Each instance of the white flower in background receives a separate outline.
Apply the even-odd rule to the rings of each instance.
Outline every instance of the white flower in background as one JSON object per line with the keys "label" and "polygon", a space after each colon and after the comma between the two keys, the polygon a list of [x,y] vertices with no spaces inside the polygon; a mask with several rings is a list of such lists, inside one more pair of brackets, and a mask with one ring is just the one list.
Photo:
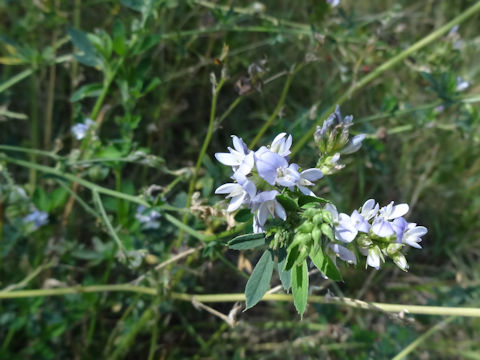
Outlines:
{"label": "white flower in background", "polygon": [[248,202],[255,196],[256,192],[256,188],[253,182],[249,181],[241,172],[236,172],[233,177],[238,183],[230,183],[224,184],[219,187],[215,190],[215,194],[228,194],[225,198],[231,198],[231,201],[227,209],[228,212],[232,212],[236,210],[243,204]]}
{"label": "white flower in background", "polygon": [[138,221],[142,224],[142,228],[145,229],[157,229],[161,226],[159,221],[156,221],[162,216],[159,212],[155,210],[151,210],[142,205],[141,205],[137,208],[135,216]]}
{"label": "white flower in background", "polygon": [[78,123],[71,128],[72,133],[77,140],[81,140],[87,136],[88,131],[95,123],[92,119],[88,118],[87,117],[83,123]]}
{"label": "white flower in background", "polygon": [[240,170],[244,175],[248,175],[251,171],[255,163],[254,156],[253,152],[249,150],[243,140],[234,135],[232,135],[233,144],[234,148],[228,147],[229,153],[215,153],[215,156],[218,161],[223,164],[232,167],[234,171]]}
{"label": "white flower in background", "polygon": [[466,90],[470,85],[470,83],[469,82],[464,80],[461,76],[457,76],[456,83],[456,91],[460,92]]}
{"label": "white flower in background", "polygon": [[340,3],[340,0],[326,0],[327,3],[333,7],[337,7]]}
{"label": "white flower in background", "polygon": [[269,215],[274,218],[276,216],[283,220],[286,220],[286,211],[282,206],[276,199],[276,197],[279,193],[275,189],[270,191],[265,191],[258,194],[252,199],[252,209],[254,213],[254,232],[264,232],[264,226]]}
{"label": "white flower in background", "polygon": [[48,222],[48,214],[45,212],[34,209],[31,213],[25,216],[22,220],[26,223],[32,223],[33,225],[34,230],[36,230],[42,226],[47,224]]}

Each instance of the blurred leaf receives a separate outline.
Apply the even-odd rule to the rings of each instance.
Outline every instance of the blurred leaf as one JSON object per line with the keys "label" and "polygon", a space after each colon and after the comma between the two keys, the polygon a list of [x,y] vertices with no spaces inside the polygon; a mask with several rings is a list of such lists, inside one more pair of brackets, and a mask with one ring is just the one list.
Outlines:
{"label": "blurred leaf", "polygon": [[292,291],[294,302],[295,307],[300,315],[303,317],[303,313],[305,312],[308,296],[308,288],[309,284],[307,263],[305,259],[302,264],[298,266],[294,266],[291,273],[292,281]]}
{"label": "blurred leaf", "polygon": [[125,54],[127,49],[126,42],[126,31],[124,26],[123,26],[122,22],[117,19],[114,24],[113,35],[113,50],[119,55],[123,55]]}
{"label": "blurred leaf", "polygon": [[235,237],[235,238],[228,242],[229,249],[237,250],[243,250],[250,249],[265,245],[267,244],[266,238],[264,233],[251,233],[253,234],[248,234]]}
{"label": "blurred leaf", "polygon": [[246,302],[246,306],[245,310],[249,309],[258,303],[263,297],[266,292],[269,288],[272,275],[273,271],[274,261],[273,251],[271,249],[267,249],[262,256],[255,267],[247,283],[245,290]]}
{"label": "blurred leaf", "polygon": [[75,54],[75,59],[79,62],[87,66],[97,66],[101,64],[101,60],[95,48],[92,44],[88,38],[86,33],[80,30],[69,27],[67,30],[71,40],[77,49],[80,50],[81,54]]}
{"label": "blurred leaf", "polygon": [[72,103],[83,99],[87,97],[98,97],[101,93],[103,88],[103,84],[101,83],[93,83],[82,86],[78,89],[71,95],[70,100]]}

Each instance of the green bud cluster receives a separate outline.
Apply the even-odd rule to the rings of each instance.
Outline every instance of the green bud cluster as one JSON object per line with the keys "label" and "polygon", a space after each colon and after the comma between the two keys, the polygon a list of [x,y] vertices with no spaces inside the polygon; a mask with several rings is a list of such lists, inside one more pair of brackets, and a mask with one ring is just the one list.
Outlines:
{"label": "green bud cluster", "polygon": [[312,251],[315,252],[322,246],[324,238],[332,241],[334,239],[333,228],[333,220],[331,214],[317,204],[309,204],[308,208],[303,211],[300,215],[300,225],[295,229],[293,239],[288,247],[288,253],[296,253],[296,257],[295,264],[298,265],[302,263]]}

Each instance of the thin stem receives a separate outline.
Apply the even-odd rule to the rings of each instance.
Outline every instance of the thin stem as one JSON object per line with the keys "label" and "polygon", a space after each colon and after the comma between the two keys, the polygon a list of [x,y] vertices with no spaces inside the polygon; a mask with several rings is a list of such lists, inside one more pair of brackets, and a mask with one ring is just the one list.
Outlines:
{"label": "thin stem", "polygon": [[16,159],[6,156],[0,154],[0,159],[21,166],[39,171],[45,173],[57,176],[73,182],[76,182],[85,187],[93,191],[94,190],[102,194],[114,197],[119,198],[148,207],[150,207],[150,205],[139,197],[126,194],[102,187],[96,184],[76,176],[68,173],[64,173],[57,169],[45,166],[22,160]]}
{"label": "thin stem", "polygon": [[98,208],[107,227],[110,233],[120,250],[124,253],[125,253],[125,248],[123,244],[119,238],[108,217],[105,210],[101,199],[97,191],[92,189],[92,193],[94,201]]}
{"label": "thin stem", "polygon": [[34,71],[34,69],[30,68],[32,69],[27,69],[19,73],[0,85],[0,93],[1,93],[17,83],[31,75]]}
{"label": "thin stem", "polygon": [[[355,299],[347,298],[316,296],[311,295],[308,299],[309,303],[332,304],[341,305],[360,309],[398,313],[403,312],[411,314],[426,315],[445,316],[480,317],[480,308],[468,307],[451,307],[378,303],[374,302],[370,303]],[[157,296],[157,289],[126,284],[120,284],[116,285],[104,285],[80,286],[61,288],[12,291],[0,291],[0,299],[10,299],[55,296],[61,296],[71,294],[76,294],[102,292],[130,292],[148,295]],[[245,301],[245,294],[241,293],[223,294],[199,294],[171,293],[171,298],[180,301],[186,301],[190,302],[195,300],[206,303],[229,302]],[[261,301],[293,302],[292,296],[287,294],[266,294]]]}
{"label": "thin stem", "polygon": [[59,156],[54,154],[54,153],[47,151],[40,150],[14,146],[8,145],[0,145],[0,150],[4,150],[9,151],[27,153],[32,154],[49,157],[56,160],[60,160],[62,158]]}
{"label": "thin stem", "polygon": [[403,359],[431,336],[435,333],[443,328],[451,322],[457,317],[452,316],[440,322],[431,328],[406,347],[398,354],[391,360],[399,360]]}
{"label": "thin stem", "polygon": [[461,14],[440,28],[436,30],[397,55],[388,60],[377,68],[372,72],[364,77],[358,83],[353,83],[347,91],[335,101],[332,104],[318,119],[292,149],[291,156],[297,153],[312,137],[316,129],[316,125],[321,125],[328,115],[335,110],[336,105],[341,105],[357,91],[378,77],[386,71],[390,69],[409,56],[433,42],[449,31],[452,27],[461,23],[466,20],[480,10],[480,0]]}
{"label": "thin stem", "polygon": [[[189,209],[191,205],[193,193],[198,175],[198,172],[201,165],[212,136],[214,129],[215,118],[217,101],[218,101],[218,96],[221,89],[226,80],[225,76],[222,76],[219,83],[214,87],[213,95],[210,113],[209,123],[206,136],[199,154],[195,167],[194,172],[189,184],[189,188],[188,192],[187,197],[186,209]],[[177,239],[177,245],[179,245],[183,238],[184,231],[181,230]],[[185,214],[181,223],[186,224],[188,219],[188,213]]]}
{"label": "thin stem", "polygon": [[280,112],[284,104],[287,94],[292,82],[293,78],[297,71],[299,71],[303,66],[299,66],[291,71],[290,71],[286,81],[280,98],[273,112],[267,121],[262,127],[248,148],[253,148],[267,130],[272,124],[275,120]]}

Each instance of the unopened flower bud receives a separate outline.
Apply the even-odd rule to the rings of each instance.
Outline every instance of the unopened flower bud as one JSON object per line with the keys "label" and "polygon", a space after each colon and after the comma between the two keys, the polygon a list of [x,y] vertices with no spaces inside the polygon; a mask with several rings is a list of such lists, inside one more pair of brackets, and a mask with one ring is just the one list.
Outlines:
{"label": "unopened flower bud", "polygon": [[405,256],[399,252],[392,257],[392,258],[394,262],[401,270],[406,271],[407,271],[409,267],[407,262]]}

